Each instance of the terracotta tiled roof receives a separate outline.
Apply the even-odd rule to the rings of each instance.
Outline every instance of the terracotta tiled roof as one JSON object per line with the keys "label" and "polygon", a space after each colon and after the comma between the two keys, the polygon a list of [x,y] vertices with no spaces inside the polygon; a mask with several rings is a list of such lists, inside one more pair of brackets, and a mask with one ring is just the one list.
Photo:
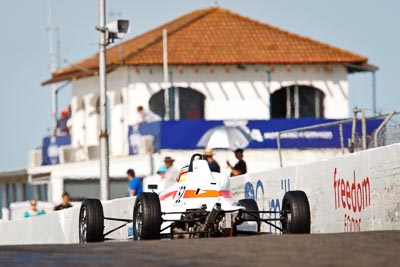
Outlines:
{"label": "terracotta tiled roof", "polygon": [[[120,45],[112,47],[107,50],[107,67],[109,71],[121,65],[162,65],[162,29],[168,29],[168,63],[172,65],[221,64],[300,64],[323,63],[347,63],[359,65],[367,63],[367,58],[363,56],[337,48],[315,40],[285,31],[267,24],[248,18],[219,7],[213,7],[205,9],[198,10],[176,19],[155,29],[124,42]],[[88,76],[97,74],[98,68],[98,53],[88,58],[59,70],[52,74],[52,79],[43,83],[44,84]]]}

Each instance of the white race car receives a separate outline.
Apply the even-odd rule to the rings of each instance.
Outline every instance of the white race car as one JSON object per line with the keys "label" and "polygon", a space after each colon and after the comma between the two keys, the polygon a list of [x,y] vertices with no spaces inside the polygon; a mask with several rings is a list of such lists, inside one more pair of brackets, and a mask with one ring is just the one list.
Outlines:
{"label": "white race car", "polygon": [[[253,199],[243,199],[238,201],[232,198],[230,187],[230,178],[223,174],[210,171],[207,161],[199,154],[194,154],[191,158],[189,166],[182,169],[176,183],[172,186],[159,194],[148,192],[141,193],[136,198],[133,210],[133,219],[123,219],[104,217],[101,202],[97,199],[85,199],[81,206],[79,220],[79,237],[81,243],[101,241],[111,232],[104,233],[104,220],[116,220],[128,223],[133,222],[133,236],[135,240],[141,240],[160,239],[163,235],[171,238],[182,237],[190,238],[235,236],[239,233],[259,233],[261,223],[267,223],[283,233],[310,233],[310,213],[309,204],[306,194],[302,191],[289,191],[284,196],[281,211],[259,211],[257,204]],[[269,218],[260,218],[261,213],[279,213]]]}

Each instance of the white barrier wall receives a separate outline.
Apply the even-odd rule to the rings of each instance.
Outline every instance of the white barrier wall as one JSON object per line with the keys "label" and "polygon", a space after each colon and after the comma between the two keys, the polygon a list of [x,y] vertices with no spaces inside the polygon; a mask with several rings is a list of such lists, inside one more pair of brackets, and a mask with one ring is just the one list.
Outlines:
{"label": "white barrier wall", "polygon": [[[0,222],[0,245],[29,244],[73,243],[79,243],[79,213],[80,207],[73,207],[61,211],[53,212],[40,216],[4,222]],[[132,219],[133,215],[133,206],[135,201],[135,197],[116,199],[111,201],[103,202],[104,214],[107,217],[126,219]],[[128,225],[111,234],[106,238],[119,239],[126,239],[128,235]],[[122,222],[109,221],[105,220],[105,227],[104,232],[107,232],[123,224]]]}
{"label": "white barrier wall", "polygon": [[[233,196],[237,199],[246,198],[253,198],[257,200],[260,210],[280,210],[284,193],[290,190],[304,190],[309,197],[311,213],[311,233],[324,233],[387,230],[400,230],[400,144],[393,145],[308,164],[294,167],[289,167],[266,172],[255,173],[233,178],[231,182]],[[79,206],[62,211],[56,212],[33,218],[16,220],[8,222],[0,222],[0,244],[33,244],[56,243],[78,243],[78,226]],[[133,206],[135,198],[122,198],[103,203],[105,216],[126,219],[131,219]],[[108,236],[111,238],[126,239],[128,235],[128,227],[126,226]],[[106,232],[124,223],[105,221],[105,232]],[[274,233],[274,229],[264,225],[262,230]]]}
{"label": "white barrier wall", "polygon": [[[309,198],[311,213],[311,233],[323,233],[389,230],[400,229],[400,143],[389,146],[375,149],[303,165],[279,169],[272,171],[249,174],[232,180],[231,186],[236,198],[252,198],[256,199],[261,210],[280,210],[284,193],[290,190],[304,190]],[[269,226],[263,230],[274,232]]]}
{"label": "white barrier wall", "polygon": [[26,244],[37,244],[60,243],[74,243],[78,242],[77,234],[78,232],[78,226],[79,208],[75,207],[59,212],[54,212],[36,217],[15,220],[0,223],[0,244],[3,245]]}

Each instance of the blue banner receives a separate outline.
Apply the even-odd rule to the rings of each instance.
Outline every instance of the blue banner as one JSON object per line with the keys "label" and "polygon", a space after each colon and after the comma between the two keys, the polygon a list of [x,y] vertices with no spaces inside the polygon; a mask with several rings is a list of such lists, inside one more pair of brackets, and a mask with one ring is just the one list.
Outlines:
{"label": "blue banner", "polygon": [[50,165],[59,164],[60,161],[59,156],[59,147],[61,146],[70,145],[71,143],[71,139],[69,135],[65,136],[56,136],[46,137],[43,139],[42,150],[42,165]]}
{"label": "blue banner", "polygon": [[[129,126],[129,140],[130,154],[134,154],[137,149],[137,143],[140,136],[151,135],[154,137],[154,150],[165,149],[199,149],[196,145],[205,132],[215,127],[223,125],[236,125],[240,126],[251,135],[252,139],[247,148],[277,148],[277,136],[279,132],[291,129],[332,122],[339,121],[331,119],[272,119],[270,120],[227,121],[186,120],[174,121],[164,121],[149,123],[143,123],[135,130],[134,126]],[[303,149],[312,148],[341,148],[339,125],[334,126],[324,127],[285,134],[281,135],[281,148],[287,148]],[[351,136],[352,123],[347,123],[343,125],[343,138],[345,146],[347,146],[347,141]],[[381,119],[367,120],[367,134],[371,134],[381,123]],[[357,122],[356,131],[361,136],[361,123]]]}

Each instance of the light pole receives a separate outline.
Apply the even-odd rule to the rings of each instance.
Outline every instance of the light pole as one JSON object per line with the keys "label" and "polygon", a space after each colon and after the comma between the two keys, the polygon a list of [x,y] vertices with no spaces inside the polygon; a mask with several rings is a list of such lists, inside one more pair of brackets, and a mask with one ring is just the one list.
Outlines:
{"label": "light pole", "polygon": [[105,0],[99,0],[99,24],[96,28],[99,32],[99,78],[100,88],[99,86],[100,94],[100,133],[99,137],[100,149],[100,194],[101,200],[108,200],[110,197],[109,174],[109,147],[108,142],[107,119],[107,94],[106,71],[106,46],[115,39],[122,39],[126,33],[130,30],[128,20],[117,20],[106,25],[106,11]]}
{"label": "light pole", "polygon": [[[50,65],[51,73],[55,72],[57,69],[57,63],[55,54],[54,49],[54,44],[53,37],[54,31],[52,17],[52,0],[48,0],[48,29],[47,27],[49,44],[50,61]],[[52,83],[52,121],[53,129],[55,129],[57,125],[57,92],[56,83]]]}
{"label": "light pole", "polygon": [[107,35],[105,22],[106,20],[106,13],[105,0],[99,0],[99,81],[100,85],[99,89],[100,91],[100,133],[99,137],[100,145],[100,191],[101,200],[108,200],[110,191],[109,184],[109,151],[108,142],[107,119],[107,98],[106,91],[107,93],[106,80],[106,57]]}

